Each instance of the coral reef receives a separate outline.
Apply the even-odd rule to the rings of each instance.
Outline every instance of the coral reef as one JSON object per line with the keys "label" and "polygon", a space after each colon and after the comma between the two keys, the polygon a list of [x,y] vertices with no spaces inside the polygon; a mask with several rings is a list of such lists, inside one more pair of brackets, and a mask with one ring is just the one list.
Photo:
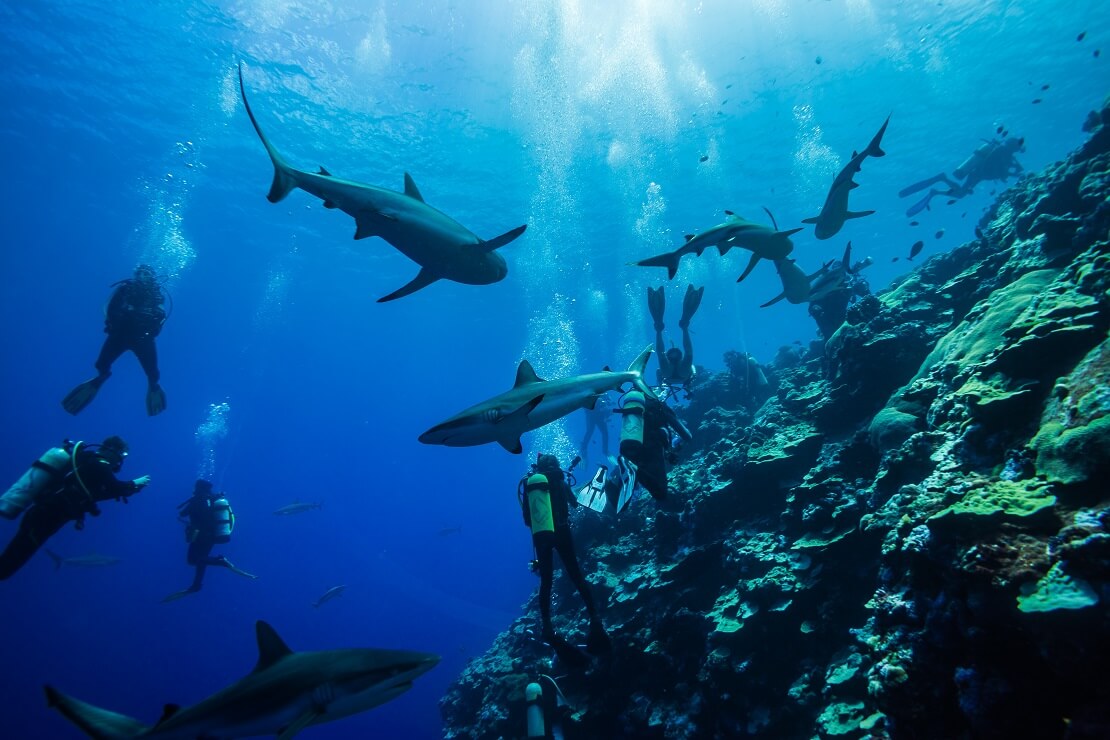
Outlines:
{"label": "coral reef", "polygon": [[[616,520],[581,511],[573,515],[578,548],[613,638],[613,652],[584,671],[564,671],[540,639],[534,599],[484,656],[472,662],[440,704],[449,738],[509,738],[525,736],[524,686],[539,673],[557,674],[569,705],[562,725],[566,738],[719,738],[744,736],[818,738],[1110,737],[1110,686],[1100,645],[1110,644],[1110,382],[1110,111],[1108,107],[1088,117],[1089,140],[1066,159],[1004,191],[979,224],[976,240],[931,259],[887,290],[855,300],[826,342],[785,348],[768,368],[736,352],[726,358],[727,371],[704,378],[683,414],[694,435],[671,474],[672,497],[663,503],[640,501]],[[555,619],[561,633],[581,637],[587,618],[565,579],[556,579]]]}

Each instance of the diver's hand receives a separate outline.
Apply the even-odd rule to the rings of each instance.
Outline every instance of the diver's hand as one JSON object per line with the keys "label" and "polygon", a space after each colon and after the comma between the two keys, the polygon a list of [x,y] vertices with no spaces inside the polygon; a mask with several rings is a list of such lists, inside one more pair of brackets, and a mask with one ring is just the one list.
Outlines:
{"label": "diver's hand", "polygon": [[133,485],[134,485],[140,489],[145,487],[150,484],[151,478],[149,475],[145,475],[132,481]]}

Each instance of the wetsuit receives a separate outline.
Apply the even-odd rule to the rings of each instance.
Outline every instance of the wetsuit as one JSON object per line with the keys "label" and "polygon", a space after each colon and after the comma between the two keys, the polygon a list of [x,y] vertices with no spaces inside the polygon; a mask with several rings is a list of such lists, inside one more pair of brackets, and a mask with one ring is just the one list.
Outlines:
{"label": "wetsuit", "polygon": [[578,504],[563,472],[557,465],[538,467],[537,471],[547,477],[553,530],[533,531],[533,539],[541,582],[539,594],[539,603],[544,633],[553,633],[550,614],[553,577],[553,553],[558,552],[564,571],[581,595],[592,623],[598,620],[598,613],[591,591],[577,560],[568,520],[570,503]]}
{"label": "wetsuit", "polygon": [[224,497],[217,494],[196,494],[182,506],[182,516],[188,518],[189,546],[187,552],[187,563],[195,567],[194,580],[188,591],[197,591],[201,588],[205,572],[208,566],[230,567],[229,561],[223,556],[211,557],[211,550],[216,545],[230,542],[230,536],[219,534],[220,524],[231,516],[229,506],[216,504]]}
{"label": "wetsuit", "polygon": [[[620,455],[637,466],[636,482],[649,492],[655,500],[664,500],[668,494],[667,471],[667,454],[671,447],[671,437],[672,431],[688,441],[692,436],[671,408],[654,397],[645,398],[642,442],[631,439],[621,440]],[[607,497],[615,505],[617,501],[621,484],[619,479],[610,477],[605,484]],[[622,409],[614,412],[621,413]]]}
{"label": "wetsuit", "polygon": [[143,487],[129,480],[121,481],[115,477],[118,467],[91,450],[79,448],[77,454],[76,475],[71,467],[60,489],[37,499],[23,516],[17,532],[0,556],[0,580],[6,579],[18,571],[49,538],[70,521],[78,521],[78,528],[82,528],[86,514],[97,516],[101,513],[96,503],[112,499],[125,500]]}
{"label": "wetsuit", "polygon": [[129,350],[137,357],[151,387],[157,385],[160,377],[155,341],[166,318],[162,305],[166,299],[160,288],[152,282],[147,283],[128,279],[121,282],[111,296],[106,312],[105,331],[107,335],[95,364],[100,377],[105,378],[111,374],[111,366],[125,352]]}

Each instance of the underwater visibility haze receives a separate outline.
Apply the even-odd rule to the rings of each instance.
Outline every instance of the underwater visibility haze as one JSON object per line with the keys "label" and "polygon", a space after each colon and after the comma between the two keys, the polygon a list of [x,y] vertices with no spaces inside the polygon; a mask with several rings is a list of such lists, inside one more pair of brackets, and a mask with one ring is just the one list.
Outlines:
{"label": "underwater visibility haze", "polygon": [[[512,388],[517,409],[551,411],[515,383],[624,372],[655,338],[647,290],[664,286],[664,346],[682,346],[680,316],[689,285],[705,289],[689,327],[699,378],[736,376],[736,357],[766,372],[789,414],[818,413],[786,451],[826,445],[823,459],[889,459],[908,436],[867,427],[895,389],[928,376],[914,373],[944,333],[989,292],[946,268],[1019,214],[998,198],[1091,140],[1109,85],[1110,15],[1100,2],[1041,0],[807,0],[578,2],[573,0],[0,2],[3,252],[0,472],[14,483],[43,451],[68,439],[96,443],[119,434],[131,447],[119,477],[151,480],[125,501],[106,500],[80,531],[68,523],[1,587],[0,735],[14,738],[78,736],[44,698],[43,685],[153,725],[168,702],[188,707],[248,674],[259,660],[256,621],[265,622],[293,652],[373,648],[435,654],[440,662],[370,711],[303,730],[305,738],[524,736],[521,677],[557,671],[536,622],[533,548],[515,493],[541,451],[571,463],[587,421],[578,409],[534,431],[509,409],[479,416],[462,447],[439,424]],[[708,529],[694,527],[694,501],[725,488],[764,497],[750,540],[779,531],[778,513],[809,465],[768,482],[712,446],[738,428],[766,430],[742,445],[763,445],[785,419],[740,409],[696,384],[669,402],[694,435],[669,461],[679,470],[665,503],[637,492],[628,514],[574,512],[579,556],[613,640],[611,663],[646,649],[615,610],[632,578],[595,565],[621,539],[636,567],[664,571],[716,547]],[[620,722],[589,724],[588,682],[563,686],[585,709],[580,736],[640,737],[833,736],[831,719],[786,721],[788,677],[777,699],[707,721],[714,683],[763,665],[721,634],[671,645],[676,665],[689,645],[707,646],[696,700],[652,715],[649,687],[637,686]],[[861,341],[855,369],[889,352],[917,358],[879,399],[855,395],[833,431],[819,408],[854,382],[850,363],[820,359],[843,314],[822,329],[808,306],[852,284],[856,319],[874,319],[870,295],[899,285],[904,297],[931,281],[917,309],[953,294],[955,307],[897,314],[890,322],[926,326],[910,351]],[[168,300],[156,351],[166,409],[150,405],[146,376],[128,351],[79,415],[63,410],[62,397],[93,374],[110,294],[140,264],[151,265]],[[215,548],[256,580],[210,566],[200,591],[166,601],[193,580],[177,507],[207,478],[235,509],[233,538]],[[978,705],[1006,703],[967,667],[932,680],[954,682],[947,699],[967,736],[992,736]],[[997,392],[1047,404],[1054,381],[1077,367],[1086,349],[1051,377],[995,368],[1032,381]],[[971,154],[993,140],[1021,167],[975,183]],[[587,624],[577,596],[556,568],[557,622],[572,636]],[[485,676],[496,639],[510,689],[459,680],[468,668]],[[1077,588],[1105,630],[1106,584],[1088,572]],[[1044,240],[1088,231],[1078,210],[1055,209]],[[722,605],[678,598],[680,634]],[[863,712],[843,736],[883,733],[881,721],[845,700],[839,716]],[[1057,254],[1022,282],[1026,302],[1065,264]],[[1072,314],[1105,337],[1106,295]],[[914,722],[880,699],[890,737],[913,737]],[[583,484],[606,459],[595,436],[576,472]],[[914,432],[940,433],[945,414],[920,411]],[[830,538],[825,578],[859,576],[844,567]],[[783,356],[831,374],[806,386]],[[908,463],[886,478],[888,488],[921,483]],[[1103,524],[1106,499],[1088,491],[1077,500]],[[857,628],[871,591],[840,612]],[[573,403],[595,394],[579,382],[557,386]],[[791,637],[790,660],[825,665]],[[842,509],[875,517],[888,496]],[[1105,198],[1108,178],[1072,189]],[[620,694],[624,673],[609,667],[610,691]],[[613,417],[609,453],[616,456],[621,420]],[[664,547],[663,519],[683,533]],[[1104,260],[1075,281],[1103,279]],[[1028,589],[1054,564],[1040,561]],[[2,519],[4,544],[19,525]],[[656,385],[655,355],[643,378]],[[742,624],[743,599],[727,617]]]}

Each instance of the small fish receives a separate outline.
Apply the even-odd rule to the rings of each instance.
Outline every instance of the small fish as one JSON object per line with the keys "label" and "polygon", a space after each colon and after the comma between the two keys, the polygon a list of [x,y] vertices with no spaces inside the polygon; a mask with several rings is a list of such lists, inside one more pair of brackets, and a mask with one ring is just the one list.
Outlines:
{"label": "small fish", "polygon": [[892,264],[894,262],[895,262],[899,261],[899,257],[896,256],[891,259]]}
{"label": "small fish", "polygon": [[725,89],[731,89],[732,85],[732,83],[726,85]]}
{"label": "small fish", "polygon": [[1031,104],[1036,105],[1036,104],[1040,104],[1043,100],[1041,98],[1037,98],[1033,100],[1032,100]]}
{"label": "small fish", "polygon": [[729,101],[728,97],[721,102],[721,104],[722,106],[728,103]]}
{"label": "small fish", "polygon": [[910,222],[909,225],[915,227],[919,225],[919,222],[915,220]]}
{"label": "small fish", "polygon": [[997,127],[996,132],[997,133],[1001,134],[1003,132],[1004,128],[1004,126],[1001,126],[1001,125]]}
{"label": "small fish", "polygon": [[312,604],[313,607],[318,608],[323,604],[341,595],[347,586],[344,584],[331,587]]}
{"label": "small fish", "polygon": [[1097,59],[1100,55],[1100,51],[1099,49],[1095,49],[1093,52],[1093,56]]}
{"label": "small fish", "polygon": [[961,218],[966,218],[967,214],[967,212],[963,212],[961,215]]}
{"label": "small fish", "polygon": [[440,537],[444,537],[456,534],[461,534],[462,530],[462,526],[455,526],[451,527],[446,527],[439,530],[438,534]]}
{"label": "small fish", "polygon": [[1050,88],[1050,84],[1045,84],[1041,86],[1041,91],[1046,91]]}
{"label": "small fish", "polygon": [[935,239],[939,239],[943,237],[945,233],[945,229],[939,229],[935,234]]}
{"label": "small fish", "polygon": [[924,247],[924,242],[920,240],[912,244],[909,255],[906,259],[911,260],[921,252]]}
{"label": "small fish", "polygon": [[817,56],[814,62],[818,65],[822,64],[823,60],[821,56]]}
{"label": "small fish", "polygon": [[707,161],[709,159],[708,155],[701,155],[699,158],[699,162],[703,163]]}
{"label": "small fish", "polygon": [[952,205],[952,204],[956,203],[956,199],[951,199],[947,201],[947,205]]}
{"label": "small fish", "polygon": [[1083,41],[1087,32],[1083,31],[1078,34],[1075,41],[1079,42]]}
{"label": "small fish", "polygon": [[322,502],[294,502],[294,503],[283,506],[273,512],[276,515],[290,515],[302,513],[315,509],[322,509]]}
{"label": "small fish", "polygon": [[90,554],[65,558],[58,555],[50,550],[46,550],[47,555],[51,558],[55,565],[55,569],[60,569],[64,565],[74,567],[107,567],[119,564],[122,560],[119,557],[96,554]]}

